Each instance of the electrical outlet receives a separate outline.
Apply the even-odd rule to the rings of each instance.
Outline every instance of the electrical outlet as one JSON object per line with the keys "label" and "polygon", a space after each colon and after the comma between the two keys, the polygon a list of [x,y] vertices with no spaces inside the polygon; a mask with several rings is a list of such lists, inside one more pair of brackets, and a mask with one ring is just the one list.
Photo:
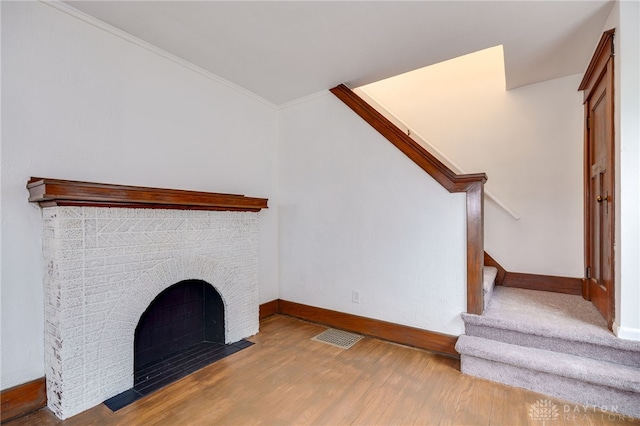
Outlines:
{"label": "electrical outlet", "polygon": [[360,303],[360,291],[356,290],[353,290],[352,293],[352,302],[358,304]]}

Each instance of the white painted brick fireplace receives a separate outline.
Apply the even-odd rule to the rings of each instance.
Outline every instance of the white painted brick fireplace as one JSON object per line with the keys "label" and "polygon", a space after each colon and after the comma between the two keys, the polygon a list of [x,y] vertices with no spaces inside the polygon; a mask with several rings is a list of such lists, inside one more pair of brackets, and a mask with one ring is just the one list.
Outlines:
{"label": "white painted brick fireplace", "polygon": [[133,346],[135,329],[142,314],[157,295],[165,289],[183,280],[196,279],[208,282],[221,294],[225,307],[225,342],[231,343],[257,333],[259,321],[258,286],[258,213],[254,211],[221,211],[59,206],[43,208],[44,222],[43,240],[45,300],[45,358],[48,406],[60,419],[68,418],[132,387],[133,383]]}

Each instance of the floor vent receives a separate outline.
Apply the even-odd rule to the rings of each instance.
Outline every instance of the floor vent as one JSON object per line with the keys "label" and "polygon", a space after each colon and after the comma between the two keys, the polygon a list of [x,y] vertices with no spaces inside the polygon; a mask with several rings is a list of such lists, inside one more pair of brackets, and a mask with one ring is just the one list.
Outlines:
{"label": "floor vent", "polygon": [[354,345],[364,336],[344,331],[333,329],[327,329],[327,330],[319,334],[311,339],[312,340],[328,344],[344,349],[348,349]]}

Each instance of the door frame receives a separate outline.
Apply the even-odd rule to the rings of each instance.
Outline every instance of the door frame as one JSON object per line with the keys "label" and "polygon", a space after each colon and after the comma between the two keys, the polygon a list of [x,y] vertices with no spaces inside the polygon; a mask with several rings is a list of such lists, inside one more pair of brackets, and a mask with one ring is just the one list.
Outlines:
{"label": "door frame", "polygon": [[609,218],[607,225],[611,233],[609,252],[611,256],[611,282],[607,289],[608,301],[608,314],[606,318],[609,329],[612,330],[615,313],[615,224],[616,201],[615,136],[614,98],[615,94],[614,81],[614,42],[615,28],[604,32],[586,71],[578,90],[584,93],[584,155],[583,159],[584,177],[584,256],[585,276],[583,280],[582,295],[587,300],[591,300],[589,272],[592,250],[591,219],[591,211],[590,207],[592,203],[590,191],[591,172],[590,163],[590,143],[589,102],[596,86],[601,82],[603,78],[608,78],[607,85],[608,119],[611,124],[608,130],[611,143],[608,154],[608,163],[606,167],[611,171],[611,193],[608,198]]}

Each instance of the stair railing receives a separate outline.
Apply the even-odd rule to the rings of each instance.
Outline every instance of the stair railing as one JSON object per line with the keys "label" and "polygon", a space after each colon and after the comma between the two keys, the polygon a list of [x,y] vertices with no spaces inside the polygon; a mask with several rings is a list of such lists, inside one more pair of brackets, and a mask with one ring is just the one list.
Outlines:
{"label": "stair railing", "polygon": [[[409,136],[432,153],[445,164],[454,171],[459,174],[466,174],[466,172],[457,164],[436,147],[418,132],[413,129],[411,129],[409,125],[394,114],[379,101],[364,90],[355,88],[354,92],[378,111],[390,121],[402,130]],[[485,188],[484,194],[516,220],[519,220],[521,217],[518,213],[487,188]]]}
{"label": "stair railing", "polygon": [[482,315],[484,306],[483,293],[484,241],[484,184],[487,180],[486,173],[466,174],[457,174],[427,150],[345,85],[341,84],[330,91],[414,162],[451,193],[466,192],[467,275],[467,313]]}

